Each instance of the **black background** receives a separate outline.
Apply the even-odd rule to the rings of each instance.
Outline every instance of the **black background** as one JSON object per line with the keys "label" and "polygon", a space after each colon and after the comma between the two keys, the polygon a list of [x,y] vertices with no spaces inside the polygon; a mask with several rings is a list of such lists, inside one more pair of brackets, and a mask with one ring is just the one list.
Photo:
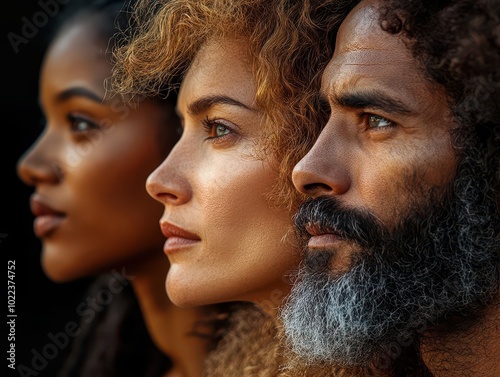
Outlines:
{"label": "black background", "polygon": [[[1,149],[3,157],[2,184],[0,227],[0,251],[4,257],[4,316],[5,320],[3,337],[7,356],[2,359],[8,376],[25,376],[54,377],[69,347],[49,346],[55,344],[48,335],[64,332],[65,325],[69,322],[79,320],[75,309],[85,296],[84,292],[89,282],[85,280],[62,284],[53,283],[45,277],[40,266],[40,241],[33,236],[33,217],[29,208],[29,196],[33,190],[22,183],[16,175],[16,165],[19,158],[37,137],[41,130],[40,123],[41,115],[37,104],[38,76],[42,53],[42,34],[47,27],[41,23],[44,19],[41,12],[47,15],[40,3],[49,3],[62,9],[63,5],[56,0],[18,0],[7,4],[1,13],[3,33],[2,53],[3,67],[2,103]],[[8,337],[10,328],[8,324],[7,264],[9,260],[15,261],[15,309],[17,316],[15,320],[15,341],[9,342]],[[27,37],[27,42],[19,45],[17,54],[8,38],[9,32],[23,37],[23,27],[26,23],[23,17],[29,21],[38,20],[39,27],[35,35]],[[34,373],[24,373],[8,368],[10,343],[15,344],[15,362],[16,368],[22,365],[32,369]],[[36,370],[32,364],[36,352],[53,354],[54,349],[57,354],[43,366],[43,360],[36,360]],[[54,16],[48,15],[45,20],[50,20]]]}

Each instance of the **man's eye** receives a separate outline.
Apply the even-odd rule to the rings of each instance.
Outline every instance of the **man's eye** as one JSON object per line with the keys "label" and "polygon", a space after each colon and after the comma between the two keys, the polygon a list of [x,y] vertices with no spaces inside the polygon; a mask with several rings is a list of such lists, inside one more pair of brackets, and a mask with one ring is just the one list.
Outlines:
{"label": "man's eye", "polygon": [[382,128],[395,126],[393,122],[383,117],[376,115],[372,115],[374,114],[368,116],[368,128]]}

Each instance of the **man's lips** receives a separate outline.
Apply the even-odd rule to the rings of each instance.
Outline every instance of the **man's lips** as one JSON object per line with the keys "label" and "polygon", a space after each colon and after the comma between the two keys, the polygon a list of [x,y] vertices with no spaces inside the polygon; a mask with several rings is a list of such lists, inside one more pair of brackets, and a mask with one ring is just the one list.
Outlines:
{"label": "man's lips", "polygon": [[54,209],[44,202],[44,200],[40,195],[35,193],[31,196],[30,201],[30,207],[32,212],[35,217],[34,223],[33,227],[35,235],[40,238],[47,236],[55,230],[61,223],[65,218],[65,214],[62,212]]}
{"label": "man's lips", "polygon": [[323,229],[316,224],[310,224],[306,226],[306,230],[311,236],[308,242],[308,249],[325,249],[331,247],[343,239],[337,231],[327,229]]}
{"label": "man's lips", "polygon": [[322,234],[324,235],[313,236],[309,239],[308,244],[308,248],[311,249],[325,249],[331,247],[336,243],[337,243],[343,239],[338,236],[339,235],[331,234]]}
{"label": "man's lips", "polygon": [[201,241],[200,237],[195,234],[190,232],[171,223],[162,220],[160,224],[162,233],[167,239],[164,246],[164,250],[165,254],[171,253],[175,250],[177,250],[181,248],[190,246],[197,242]]}

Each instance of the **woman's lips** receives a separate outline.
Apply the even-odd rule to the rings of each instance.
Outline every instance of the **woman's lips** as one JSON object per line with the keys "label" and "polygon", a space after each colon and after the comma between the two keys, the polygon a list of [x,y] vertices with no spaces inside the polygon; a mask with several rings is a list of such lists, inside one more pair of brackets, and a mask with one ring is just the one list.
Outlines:
{"label": "woman's lips", "polygon": [[37,237],[42,238],[47,236],[58,228],[58,227],[65,218],[65,214],[52,208],[49,205],[45,204],[39,195],[35,193],[31,196],[30,200],[30,204],[31,210],[35,217],[33,226],[34,232]]}
{"label": "woman's lips", "polygon": [[46,215],[42,215],[44,216],[39,216],[35,218],[33,227],[35,235],[40,238],[47,236],[55,230],[61,223],[64,219],[64,217],[60,216]]}
{"label": "woman's lips", "polygon": [[171,237],[166,240],[166,241],[164,245],[164,249],[163,249],[166,254],[168,254],[180,248],[192,245],[193,244],[198,242],[200,241],[177,237]]}
{"label": "woman's lips", "polygon": [[197,235],[186,230],[164,221],[161,221],[161,230],[163,234],[167,239],[164,245],[163,249],[165,254],[170,254],[173,252],[182,248],[188,247],[202,240]]}

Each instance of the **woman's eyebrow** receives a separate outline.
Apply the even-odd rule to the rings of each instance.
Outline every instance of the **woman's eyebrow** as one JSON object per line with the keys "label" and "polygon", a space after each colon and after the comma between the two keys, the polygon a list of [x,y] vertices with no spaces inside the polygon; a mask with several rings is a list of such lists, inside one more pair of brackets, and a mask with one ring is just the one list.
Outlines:
{"label": "woman's eyebrow", "polygon": [[93,92],[85,88],[81,87],[73,87],[75,88],[70,88],[63,91],[57,95],[57,101],[61,102],[65,101],[74,97],[84,97],[100,104],[102,104],[106,101],[104,99]]}
{"label": "woman's eyebrow", "polygon": [[213,95],[209,96],[202,97],[191,103],[189,105],[187,110],[190,115],[195,116],[200,114],[206,111],[212,107],[216,105],[224,104],[225,105],[237,106],[245,109],[251,111],[256,111],[256,109],[252,108],[233,98],[227,96],[221,95]]}

